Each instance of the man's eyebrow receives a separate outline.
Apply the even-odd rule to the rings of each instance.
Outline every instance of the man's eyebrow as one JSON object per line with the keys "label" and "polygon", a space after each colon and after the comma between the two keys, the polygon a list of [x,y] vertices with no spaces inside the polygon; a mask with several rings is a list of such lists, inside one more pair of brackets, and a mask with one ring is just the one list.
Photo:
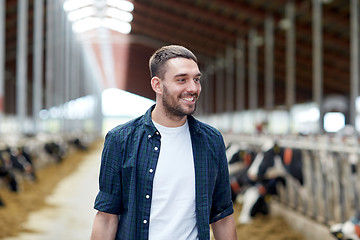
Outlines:
{"label": "man's eyebrow", "polygon": [[[184,73],[178,73],[180,74],[176,74],[175,77],[178,77],[187,76],[190,74]],[[198,77],[201,77],[202,75],[202,73],[199,73],[194,76]]]}

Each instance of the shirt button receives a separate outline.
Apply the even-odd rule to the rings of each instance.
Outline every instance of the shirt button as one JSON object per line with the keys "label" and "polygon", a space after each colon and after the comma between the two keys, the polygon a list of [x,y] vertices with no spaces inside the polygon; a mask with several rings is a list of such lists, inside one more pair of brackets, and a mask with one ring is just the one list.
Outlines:
{"label": "shirt button", "polygon": [[148,195],[146,195],[146,199],[149,199],[151,197]]}
{"label": "shirt button", "polygon": [[156,134],[159,135],[159,132],[157,130]]}
{"label": "shirt button", "polygon": [[149,169],[149,172],[152,173],[153,173],[153,169]]}
{"label": "shirt button", "polygon": [[151,135],[149,133],[148,138],[151,138]]}
{"label": "shirt button", "polygon": [[143,220],[143,223],[146,224],[147,224],[147,220]]}
{"label": "shirt button", "polygon": [[158,147],[155,147],[154,150],[157,151],[158,149]]}

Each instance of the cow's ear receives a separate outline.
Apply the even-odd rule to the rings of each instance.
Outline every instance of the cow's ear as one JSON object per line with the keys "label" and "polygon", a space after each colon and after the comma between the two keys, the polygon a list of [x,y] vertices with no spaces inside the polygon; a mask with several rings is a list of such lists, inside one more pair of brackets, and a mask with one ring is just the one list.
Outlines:
{"label": "cow's ear", "polygon": [[275,154],[279,154],[280,152],[280,147],[276,144],[275,143],[273,150]]}

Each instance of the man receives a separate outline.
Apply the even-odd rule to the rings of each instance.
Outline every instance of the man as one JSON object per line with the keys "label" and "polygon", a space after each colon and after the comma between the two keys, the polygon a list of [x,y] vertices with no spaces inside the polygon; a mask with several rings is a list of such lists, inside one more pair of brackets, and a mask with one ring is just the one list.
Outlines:
{"label": "man", "polygon": [[236,235],[227,164],[224,144],[221,134],[213,128],[196,120],[191,116],[195,111],[196,103],[201,91],[200,79],[201,75],[195,55],[190,51],[182,46],[170,45],[157,50],[150,59],[149,63],[152,88],[156,94],[156,104],[152,107],[142,116],[125,124],[112,129],[106,136],[103,152],[99,181],[100,190],[95,201],[95,207],[98,211],[94,221],[91,239],[111,239],[140,240],[147,239],[154,240],[191,239],[208,240],[210,236],[210,223],[216,239],[225,239],[230,240],[237,239]]}

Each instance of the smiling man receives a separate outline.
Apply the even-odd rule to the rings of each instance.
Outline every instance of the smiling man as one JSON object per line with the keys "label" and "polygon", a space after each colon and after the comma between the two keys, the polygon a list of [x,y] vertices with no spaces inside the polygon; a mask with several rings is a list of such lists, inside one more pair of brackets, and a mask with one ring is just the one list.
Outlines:
{"label": "smiling man", "polygon": [[191,51],[181,46],[171,45],[158,49],[150,59],[149,64],[152,88],[156,94],[156,104],[147,111],[144,115],[125,124],[117,127],[107,133],[103,150],[99,181],[100,190],[95,201],[95,207],[98,211],[95,217],[91,239],[162,240],[174,239],[201,240],[210,239],[210,223],[216,239],[237,240],[234,221],[228,170],[223,139],[219,131],[195,119],[192,115],[196,109],[196,103],[201,93],[201,73],[198,67],[197,59]]}

